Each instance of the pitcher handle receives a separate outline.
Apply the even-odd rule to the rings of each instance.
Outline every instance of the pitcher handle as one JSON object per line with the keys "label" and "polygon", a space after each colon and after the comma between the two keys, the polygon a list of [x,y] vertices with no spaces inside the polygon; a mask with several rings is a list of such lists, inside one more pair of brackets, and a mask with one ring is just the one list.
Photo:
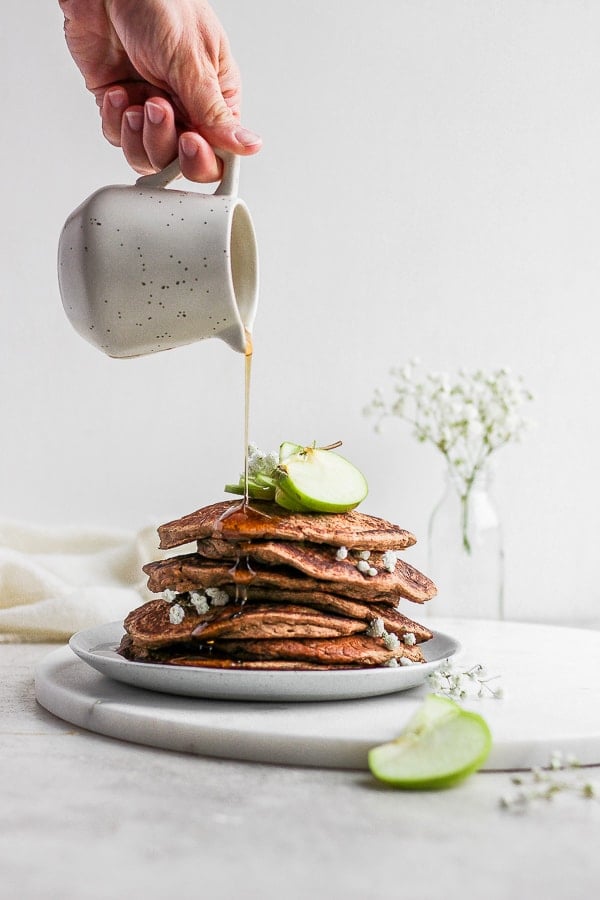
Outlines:
{"label": "pitcher handle", "polygon": [[[220,183],[214,193],[216,195],[237,196],[239,183],[240,157],[236,154],[213,148],[214,152],[223,162],[223,170]],[[136,180],[136,185],[141,185],[146,187],[165,188],[173,181],[182,176],[178,157],[161,171],[140,177]]]}

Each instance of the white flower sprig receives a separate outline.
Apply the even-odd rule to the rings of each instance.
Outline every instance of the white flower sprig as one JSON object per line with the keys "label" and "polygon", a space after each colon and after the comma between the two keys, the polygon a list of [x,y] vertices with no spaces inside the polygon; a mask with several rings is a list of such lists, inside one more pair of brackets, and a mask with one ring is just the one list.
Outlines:
{"label": "white flower sprig", "polygon": [[518,788],[512,795],[503,795],[499,801],[501,808],[512,812],[525,813],[537,800],[550,801],[559,793],[571,793],[586,799],[597,799],[600,795],[599,787],[591,781],[582,777],[579,762],[575,756],[563,754],[560,750],[555,750],[551,755],[548,768],[533,768],[528,779],[521,775],[514,775],[510,781]]}
{"label": "white flower sprig", "polygon": [[484,666],[479,664],[468,667],[457,667],[451,660],[446,660],[444,664],[427,676],[427,681],[434,693],[444,695],[456,700],[461,700],[469,697],[502,699],[504,695],[501,686],[492,686],[489,682],[496,681],[500,675],[489,676]]}
{"label": "white flower sprig", "polygon": [[248,444],[248,477],[253,478],[260,474],[267,476],[272,477],[279,464],[279,455],[277,451],[270,451],[266,452],[261,450],[253,444]]}
{"label": "white flower sprig", "polygon": [[463,543],[466,551],[470,552],[466,519],[470,492],[479,472],[483,469],[490,455],[509,442],[520,438],[528,423],[522,412],[523,406],[534,398],[524,386],[522,378],[514,376],[506,366],[490,373],[479,370],[470,373],[460,369],[453,379],[446,373],[419,373],[419,361],[415,359],[400,368],[393,368],[390,373],[394,379],[392,400],[386,400],[380,390],[376,389],[372,401],[364,410],[365,415],[376,417],[375,431],[380,431],[383,420],[394,416],[412,425],[412,434],[418,441],[432,443],[445,457],[450,474],[460,497],[463,511]]}

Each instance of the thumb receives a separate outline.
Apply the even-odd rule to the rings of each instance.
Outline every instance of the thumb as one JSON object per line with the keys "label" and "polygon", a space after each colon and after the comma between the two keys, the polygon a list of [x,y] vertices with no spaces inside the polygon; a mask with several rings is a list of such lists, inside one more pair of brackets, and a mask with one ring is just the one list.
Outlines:
{"label": "thumb", "polygon": [[241,125],[239,121],[234,120],[229,124],[203,124],[196,126],[197,131],[212,147],[240,155],[250,155],[259,151],[263,143],[260,136]]}
{"label": "thumb", "polygon": [[222,150],[242,155],[249,155],[258,151],[262,145],[261,136],[241,125],[240,118],[240,84],[237,69],[230,68],[227,80],[219,79],[216,73],[204,73],[202,78],[197,80],[193,87],[189,82],[180,94],[191,128],[199,133],[212,146]]}

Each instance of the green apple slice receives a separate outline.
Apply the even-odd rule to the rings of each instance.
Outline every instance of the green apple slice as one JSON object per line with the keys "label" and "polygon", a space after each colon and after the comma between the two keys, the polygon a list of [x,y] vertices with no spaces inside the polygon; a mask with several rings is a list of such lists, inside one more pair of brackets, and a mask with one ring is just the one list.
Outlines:
{"label": "green apple slice", "polygon": [[293,512],[307,512],[306,508],[297,501],[287,495],[286,492],[279,487],[276,487],[274,498],[277,504],[288,511]]}
{"label": "green apple slice", "polygon": [[366,497],[368,490],[366,479],[355,466],[339,454],[327,449],[303,447],[299,451],[286,456],[276,471],[278,486],[290,502],[307,511],[337,513],[346,512],[354,508]]}
{"label": "green apple slice", "polygon": [[480,715],[465,710],[449,698],[433,694],[428,696],[412,718],[401,735],[393,741],[376,747],[369,752],[368,762],[371,772],[380,780],[403,789],[436,789],[448,787],[455,784],[474,772],[484,763],[491,749],[492,739],[489,727]]}
{"label": "green apple slice", "polygon": [[273,495],[275,490],[277,486],[277,482],[273,477],[259,473],[254,478],[255,484],[261,487],[270,488]]}
{"label": "green apple slice", "polygon": [[303,446],[289,442],[284,442],[280,445],[279,454],[279,462],[281,463],[285,461],[288,457],[299,452],[303,450]]}
{"label": "green apple slice", "polygon": [[[252,479],[248,479],[248,494],[249,498],[269,501],[273,500],[275,495],[275,486],[263,484],[258,478],[256,480]],[[242,476],[237,484],[226,484],[223,490],[227,493],[232,493],[238,495],[244,495],[244,479]]]}

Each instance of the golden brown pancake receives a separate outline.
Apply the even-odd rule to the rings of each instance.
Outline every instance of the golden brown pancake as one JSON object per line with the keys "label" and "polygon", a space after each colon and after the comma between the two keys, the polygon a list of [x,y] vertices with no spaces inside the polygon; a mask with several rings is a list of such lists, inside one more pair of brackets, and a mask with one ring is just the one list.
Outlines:
{"label": "golden brown pancake", "polygon": [[367,515],[354,510],[343,514],[317,513],[287,513],[278,504],[252,500],[249,515],[234,513],[226,518],[220,518],[240,502],[235,500],[216,503],[202,508],[177,520],[161,525],[158,529],[161,549],[170,549],[194,541],[216,537],[231,541],[263,540],[306,541],[340,547],[375,550],[402,549],[414,544],[417,540],[411,533],[383,519]]}
{"label": "golden brown pancake", "polygon": [[366,630],[367,624],[363,621],[344,617],[317,609],[289,604],[260,604],[244,603],[242,608],[231,605],[223,609],[221,615],[209,621],[200,623],[192,632],[192,637],[202,642],[224,638],[233,639],[267,639],[293,637],[303,638],[312,637],[330,638],[352,634]]}
{"label": "golden brown pancake", "polygon": [[270,659],[289,659],[299,661],[340,665],[374,666],[383,665],[393,659],[397,660],[403,657],[412,662],[425,662],[422,652],[418,645],[410,646],[400,643],[394,648],[387,648],[380,638],[358,635],[333,639],[277,640],[248,640],[244,641],[224,640],[219,643],[220,648],[225,655],[232,658],[269,660]]}
{"label": "golden brown pancake", "polygon": [[396,606],[402,597],[422,604],[437,593],[432,581],[395,554],[383,555],[385,551],[405,549],[416,541],[412,534],[386,521],[354,511],[342,514],[303,514],[286,512],[274,504],[255,501],[242,513],[237,500],[213,504],[159,528],[162,549],[197,541],[197,550],[144,565],[151,592],[173,592],[133,610],[125,620],[126,633],[119,651],[130,660],[191,667],[266,669],[344,669],[425,662],[420,644],[432,638],[432,632],[400,613]]}
{"label": "golden brown pancake", "polygon": [[[403,598],[422,603],[435,596],[436,588],[431,580],[408,564],[401,560],[397,562],[394,572],[380,571],[373,577],[363,574],[352,564],[343,567],[343,571],[328,563],[322,566],[324,576],[329,574],[329,578],[312,578],[291,567],[272,566],[252,561],[248,570],[240,568],[234,576],[230,562],[208,560],[197,554],[186,554],[146,564],[142,570],[149,576],[148,587],[153,593],[171,589],[181,592],[218,586],[235,594],[236,578],[238,584],[272,588],[312,591],[329,591],[335,578],[331,570],[336,569],[335,592],[340,595],[362,600],[373,601],[388,597]],[[313,566],[315,570],[319,567],[313,557]]]}

